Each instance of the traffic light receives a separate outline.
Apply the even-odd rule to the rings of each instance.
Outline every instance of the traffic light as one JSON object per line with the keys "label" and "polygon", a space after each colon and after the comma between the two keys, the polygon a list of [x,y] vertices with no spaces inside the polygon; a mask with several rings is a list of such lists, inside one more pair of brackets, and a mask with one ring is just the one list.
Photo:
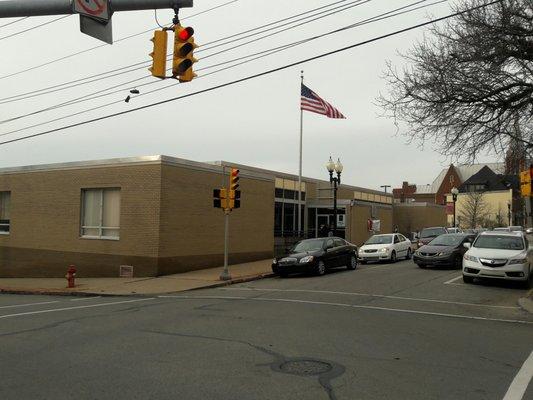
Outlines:
{"label": "traffic light", "polygon": [[180,25],[176,25],[174,28],[174,48],[173,59],[172,76],[182,82],[190,82],[197,76],[193,71],[193,64],[197,62],[193,55],[194,51],[198,46],[194,43],[194,29],[190,27],[185,28]]}
{"label": "traffic light", "polygon": [[151,68],[149,68],[153,76],[163,79],[166,77],[166,68],[167,46],[167,32],[162,30],[154,31],[154,37],[150,40],[154,43],[153,52],[149,54],[153,59]]}
{"label": "traffic light", "polygon": [[240,208],[241,203],[240,205],[241,191],[239,190],[230,190],[229,193],[229,208],[231,209],[235,209]]}
{"label": "traffic light", "polygon": [[228,208],[228,201],[227,190],[223,188],[224,189],[214,189],[213,192],[213,204],[215,208],[221,208],[225,209]]}
{"label": "traffic light", "polygon": [[528,170],[522,171],[520,172],[520,176],[521,194],[523,197],[527,197],[531,196],[532,190],[532,183],[533,169],[531,166]]}
{"label": "traffic light", "polygon": [[229,185],[230,190],[234,191],[238,189],[239,187],[239,175],[240,171],[237,169],[232,168],[231,170],[230,177],[230,187]]}

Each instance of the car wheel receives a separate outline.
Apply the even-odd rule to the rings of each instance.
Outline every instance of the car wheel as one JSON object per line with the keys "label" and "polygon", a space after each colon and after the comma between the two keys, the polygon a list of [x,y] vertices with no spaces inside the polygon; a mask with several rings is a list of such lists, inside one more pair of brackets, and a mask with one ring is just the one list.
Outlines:
{"label": "car wheel", "polygon": [[406,259],[406,260],[410,260],[412,255],[412,252],[410,248],[409,248],[407,252]]}
{"label": "car wheel", "polygon": [[474,278],[472,277],[463,275],[463,282],[467,284],[472,284],[474,280]]}
{"label": "car wheel", "polygon": [[391,263],[396,263],[397,259],[396,253],[394,250],[391,254],[391,255],[390,259]]}
{"label": "car wheel", "polygon": [[355,255],[350,255],[352,256],[349,256],[347,265],[347,269],[351,270],[355,270],[357,267],[357,259]]}
{"label": "car wheel", "polygon": [[426,265],[424,264],[417,264],[419,268],[425,269],[426,267]]}
{"label": "car wheel", "polygon": [[362,263],[360,264],[364,264],[363,265],[368,263],[366,262],[368,261],[364,260],[359,261]]}
{"label": "car wheel", "polygon": [[280,278],[286,278],[288,277],[288,273],[286,272],[280,272],[279,274]]}
{"label": "car wheel", "polygon": [[456,257],[454,264],[454,267],[457,269],[462,269],[462,258],[463,257],[460,256]]}
{"label": "car wheel", "polygon": [[326,271],[326,267],[324,261],[320,260],[319,260],[315,268],[315,274],[319,276],[324,275]]}

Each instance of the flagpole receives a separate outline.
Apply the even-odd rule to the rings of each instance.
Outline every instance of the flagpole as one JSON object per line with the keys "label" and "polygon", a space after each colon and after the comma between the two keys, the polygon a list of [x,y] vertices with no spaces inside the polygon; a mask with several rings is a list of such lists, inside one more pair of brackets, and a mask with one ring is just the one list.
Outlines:
{"label": "flagpole", "polygon": [[[298,188],[298,214],[297,212],[298,220],[298,235],[301,235],[302,230],[301,221],[301,191],[302,169],[302,157],[303,135],[303,110],[300,104],[300,132],[299,153],[299,165]],[[304,72],[302,69],[301,74],[301,86],[304,82]],[[300,102],[301,104],[301,94],[300,96]]]}

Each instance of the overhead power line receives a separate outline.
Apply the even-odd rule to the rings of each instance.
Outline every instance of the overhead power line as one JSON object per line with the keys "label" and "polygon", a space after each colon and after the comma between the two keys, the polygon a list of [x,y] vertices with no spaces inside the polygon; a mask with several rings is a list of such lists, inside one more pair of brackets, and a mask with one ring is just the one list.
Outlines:
{"label": "overhead power line", "polygon": [[[0,98],[0,104],[4,104],[25,99],[39,96],[99,81],[146,68],[150,65],[151,61],[148,60],[132,64],[82,78],[36,90],[8,97]],[[249,33],[271,26],[326,8],[348,1],[346,0],[341,0],[330,4],[313,9],[275,21],[250,29],[205,43],[202,46],[212,46],[208,49],[211,49],[229,44],[219,42],[231,39],[234,41],[243,40],[261,33]],[[355,0],[349,3],[350,8],[362,2],[367,2],[373,0]],[[318,17],[320,13],[311,16],[307,16],[289,23],[295,23],[309,18]],[[201,48],[197,53],[208,50]],[[141,79],[151,78],[150,74]],[[326,10],[321,12],[326,13],[332,10]],[[276,29],[288,24],[284,24],[275,28]],[[216,47],[210,45],[219,43]],[[336,11],[339,12],[344,11],[344,9]],[[340,6],[345,7],[346,5]]]}
{"label": "overhead power line", "polygon": [[0,24],[0,28],[2,28],[19,22],[28,18],[28,16],[24,17],[23,17],[11,22],[1,25]]}
{"label": "overhead power line", "polygon": [[[377,15],[357,22],[344,27],[320,34],[304,39],[233,59],[224,61],[195,70],[198,72],[237,62],[239,63],[199,76],[204,77],[227,70],[276,53],[340,32],[398,16],[449,1],[447,0],[440,0],[413,8],[414,6],[429,0],[420,0],[415,2]],[[146,78],[138,78],[83,96],[42,109],[0,121],[0,124],[10,122],[41,113],[72,105],[105,97],[125,91],[121,89],[109,92],[109,90],[142,80]],[[67,116],[7,132],[0,135],[3,136],[15,133],[70,117],[71,116]],[[141,97],[161,90],[165,90],[175,85],[169,85],[164,87],[142,93],[135,97]],[[158,80],[138,85],[129,85],[139,88],[155,84],[159,84],[162,82]],[[108,106],[120,103],[124,100],[119,100],[105,104]],[[89,109],[80,113],[92,111],[94,109]]]}
{"label": "overhead power line", "polygon": [[[55,59],[49,61],[26,69],[0,76],[0,80],[25,73],[31,71],[59,62],[100,48],[108,46],[108,44],[102,44],[97,46],[96,46],[72,53],[68,55]],[[186,20],[193,17],[201,15],[222,7],[229,5],[240,0],[232,0],[225,3],[221,4],[191,15],[186,17],[182,18],[182,20]],[[123,37],[115,40],[114,44],[139,36],[159,28],[155,27],[150,29]],[[21,18],[21,20],[27,18],[27,17]],[[8,24],[3,26],[10,25]]]}
{"label": "overhead power line", "polygon": [[[60,20],[70,17],[70,15],[65,15],[52,20],[32,27],[21,31],[16,32],[12,34],[2,37],[0,37],[0,40],[2,40],[10,38],[24,33],[30,31],[34,30],[39,28],[53,23]],[[25,18],[19,19],[21,20],[26,18],[28,17],[23,17]]]}
{"label": "overhead power line", "polygon": [[104,120],[158,106],[186,98],[201,94],[206,93],[268,75],[319,59],[343,52],[358,47],[381,40],[429,25],[433,24],[482,8],[501,2],[503,0],[495,0],[495,1],[446,15],[446,16],[434,19],[405,28],[344,47],[295,62],[279,67],[232,81],[194,92],[138,107],[133,109],[119,112],[68,125],[45,131],[1,142],[0,145],[3,145],[49,134],[84,125]]}

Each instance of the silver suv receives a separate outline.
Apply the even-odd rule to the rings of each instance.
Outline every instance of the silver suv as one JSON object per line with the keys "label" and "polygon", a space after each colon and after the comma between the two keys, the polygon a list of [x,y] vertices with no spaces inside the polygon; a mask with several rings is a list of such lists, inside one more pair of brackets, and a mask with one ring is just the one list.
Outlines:
{"label": "silver suv", "polygon": [[465,247],[470,249],[464,254],[463,263],[463,281],[466,283],[472,283],[475,278],[487,278],[511,280],[524,282],[524,286],[529,287],[531,275],[532,250],[529,248],[529,244],[524,234],[520,232],[487,231],[479,234],[473,244],[465,243]]}

